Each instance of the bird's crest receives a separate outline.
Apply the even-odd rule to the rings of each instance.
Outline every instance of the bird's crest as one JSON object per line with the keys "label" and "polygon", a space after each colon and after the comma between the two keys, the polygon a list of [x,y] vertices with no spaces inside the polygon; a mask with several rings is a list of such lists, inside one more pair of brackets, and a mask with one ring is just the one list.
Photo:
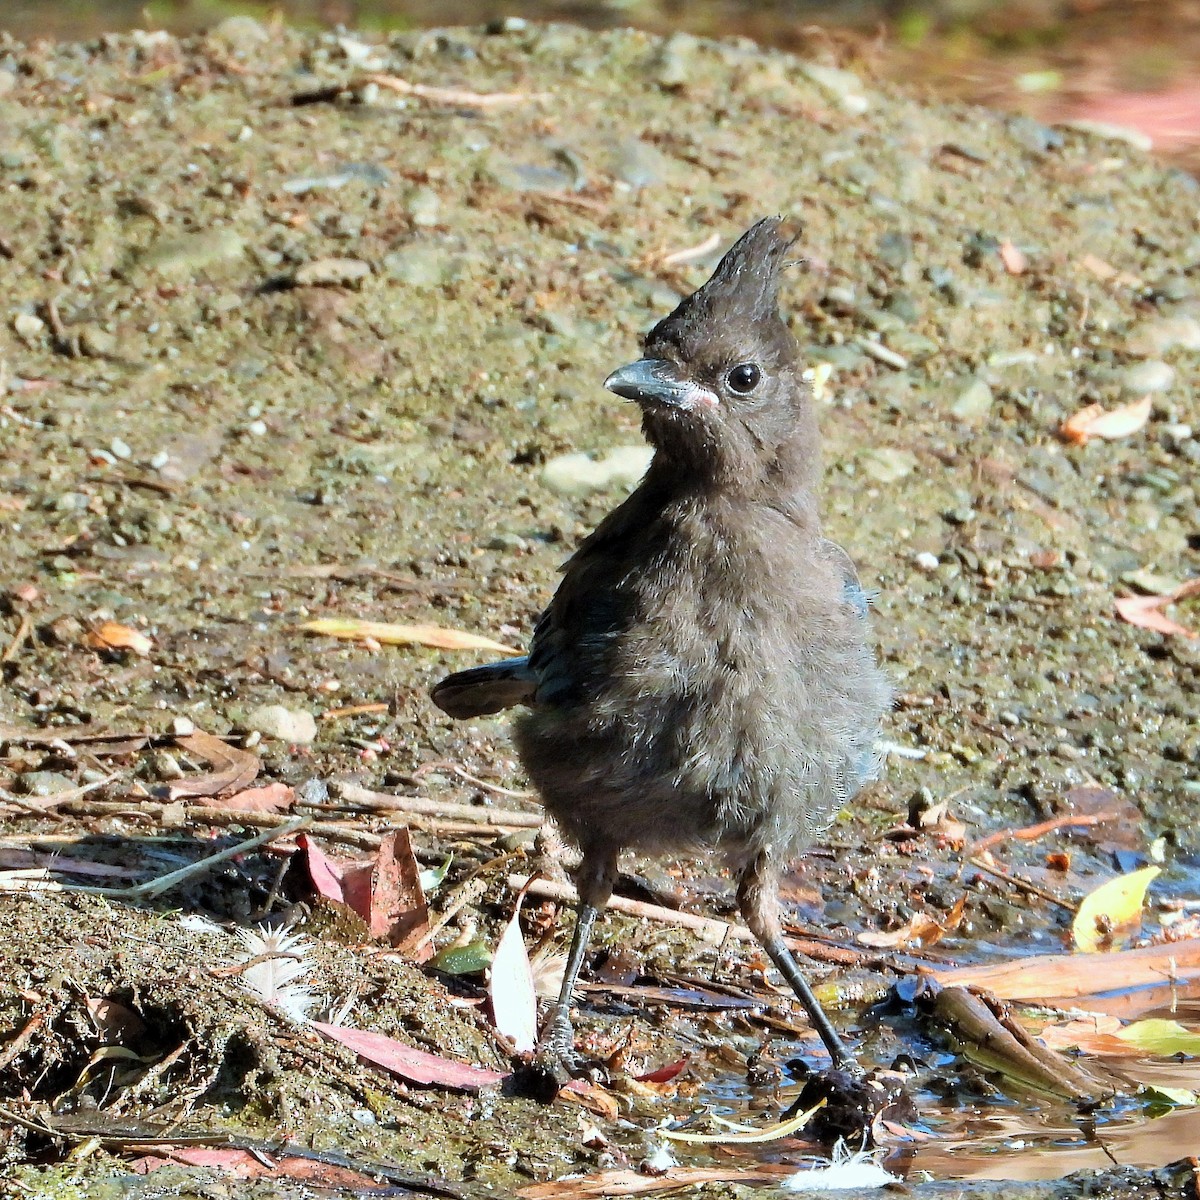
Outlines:
{"label": "bird's crest", "polygon": [[778,320],[778,295],[781,271],[798,234],[784,232],[784,223],[781,217],[769,217],[760,220],[747,230],[723,256],[707,282],[680,302],[672,313],[662,320],[648,336],[647,343],[660,339],[687,341],[687,332],[733,321],[751,325]]}

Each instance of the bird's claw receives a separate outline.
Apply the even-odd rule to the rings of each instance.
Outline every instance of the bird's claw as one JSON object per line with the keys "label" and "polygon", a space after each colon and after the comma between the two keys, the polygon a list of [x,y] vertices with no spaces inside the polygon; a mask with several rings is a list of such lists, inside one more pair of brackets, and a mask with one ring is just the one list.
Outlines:
{"label": "bird's claw", "polygon": [[904,1078],[899,1072],[882,1070],[866,1071],[854,1061],[832,1067],[809,1076],[792,1111],[806,1111],[824,1102],[814,1115],[810,1128],[815,1137],[829,1145],[840,1139],[850,1142],[869,1137],[876,1118],[883,1115],[896,1120],[909,1120],[916,1116],[916,1109],[904,1086]]}
{"label": "bird's claw", "polygon": [[532,1060],[521,1072],[523,1092],[543,1101],[552,1101],[559,1091],[576,1079],[595,1079],[599,1064],[580,1055],[574,1045],[574,1032],[568,1011],[557,1007],[547,1022]]}

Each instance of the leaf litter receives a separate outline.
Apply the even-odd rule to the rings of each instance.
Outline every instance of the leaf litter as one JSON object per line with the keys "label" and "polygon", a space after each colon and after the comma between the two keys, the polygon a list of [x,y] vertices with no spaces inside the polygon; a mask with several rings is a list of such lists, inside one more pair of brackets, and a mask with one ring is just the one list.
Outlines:
{"label": "leaf litter", "polygon": [[[622,282],[644,246],[702,246],[765,202],[785,209],[795,198],[779,189],[739,200],[726,190],[752,168],[741,147],[723,147],[707,135],[708,90],[715,79],[753,152],[760,113],[803,111],[815,98],[788,78],[746,74],[757,55],[701,45],[686,84],[666,87],[648,78],[645,42],[639,39],[621,103],[641,88],[669,121],[647,126],[672,178],[642,191],[636,213],[597,163],[590,146],[580,156],[588,175],[582,195],[534,195],[493,181],[517,145],[544,139],[546,111],[487,119],[495,160],[458,162],[456,133],[482,119],[423,107],[511,92],[527,61],[523,39],[481,41],[487,52],[460,58],[471,88],[443,87],[441,53],[425,46],[409,60],[422,104],[389,110],[435,149],[433,190],[442,190],[437,243],[447,281],[423,305],[418,287],[397,283],[411,266],[383,258],[412,247],[370,227],[412,230],[415,249],[430,250],[422,227],[387,188],[370,193],[382,216],[363,225],[353,252],[372,267],[359,289],[263,291],[261,251],[283,229],[285,260],[320,262],[341,246],[324,235],[337,225],[289,195],[285,213],[271,199],[273,183],[252,169],[232,184],[223,175],[171,189],[162,158],[176,152],[172,133],[148,176],[134,159],[119,174],[123,190],[153,183],[168,219],[205,228],[227,222],[254,251],[144,288],[164,329],[195,331],[202,360],[162,382],[144,377],[147,414],[186,409],[182,428],[160,428],[147,418],[146,443],[133,449],[149,465],[161,447],[175,493],[154,492],[153,508],[137,513],[121,479],[80,480],[82,503],[59,507],[61,465],[93,425],[93,391],[71,386],[71,430],[28,388],[5,414],[15,447],[0,507],[23,514],[11,531],[14,571],[38,579],[45,610],[25,626],[16,611],[4,610],[9,655],[6,697],[20,736],[4,743],[8,849],[62,853],[102,867],[118,857],[147,884],[220,845],[233,852],[203,872],[178,879],[161,901],[213,913],[233,924],[292,907],[309,921],[315,990],[351,1001],[394,1043],[502,1075],[509,1067],[481,1011],[483,962],[451,981],[417,965],[389,941],[392,916],[416,902],[386,877],[393,868],[376,853],[399,823],[408,826],[417,871],[455,859],[446,880],[452,895],[475,865],[528,848],[538,816],[507,828],[517,812],[471,779],[520,795],[519,778],[491,730],[451,733],[429,721],[424,688],[444,664],[412,630],[500,629],[504,620],[526,622],[545,598],[563,543],[592,521],[591,505],[565,502],[542,490],[529,466],[560,446],[601,446],[613,434],[612,413],[575,400],[593,387],[616,350],[649,316],[646,292],[691,280],[687,261]],[[1091,870],[1114,869],[1100,842],[1074,840],[1086,827],[1051,831],[1074,850],[1065,868],[1050,878],[1014,839],[1000,873],[981,880],[956,858],[966,825],[1014,829],[1053,820],[1067,793],[1092,775],[1115,787],[1118,767],[1137,768],[1159,809],[1186,769],[1187,694],[1177,688],[1167,709],[1163,680],[1184,676],[1183,639],[1144,659],[1139,645],[1110,645],[1114,580],[1135,551],[1142,563],[1170,551],[1176,516],[1164,509],[1161,544],[1131,515],[1176,467],[1155,438],[1112,438],[1081,456],[1076,476],[1061,472],[1063,449],[1048,437],[1069,401],[1060,378],[1042,377],[1041,346],[1048,337],[1063,353],[1043,357],[1058,364],[1077,345],[1120,355],[1124,324],[1140,316],[1157,258],[1170,259],[1181,226],[1170,180],[1132,157],[1115,171],[1112,148],[1072,135],[1047,156],[1051,171],[1012,141],[1003,124],[972,121],[955,134],[986,142],[986,153],[959,157],[970,175],[938,167],[934,225],[906,249],[874,207],[831,203],[828,177],[812,176],[807,219],[817,262],[835,263],[789,285],[837,361],[820,362],[825,424],[835,472],[855,467],[853,448],[877,412],[904,412],[891,424],[903,450],[923,465],[900,486],[867,484],[882,499],[861,519],[861,499],[830,477],[831,527],[879,575],[881,636],[911,699],[898,718],[921,757],[890,766],[805,868],[812,885],[794,902],[813,953],[824,951],[818,985],[832,993],[848,1026],[868,998],[924,964],[929,971],[981,956],[1061,947],[1070,931],[1048,895],[1073,909]],[[560,1105],[528,1110],[485,1089],[441,1095],[433,1084],[357,1074],[358,1058],[332,1041],[307,1040],[232,982],[205,971],[207,943],[186,940],[159,912],[82,894],[47,893],[10,900],[12,939],[4,949],[4,977],[22,980],[20,996],[5,996],[12,1093],[137,1111],[174,1103],[173,1118],[285,1113],[303,1128],[359,1145],[387,1137],[399,1153],[426,1155],[457,1177],[469,1163],[514,1187],[514,1179],[596,1166]],[[632,921],[616,913],[603,923],[638,962],[628,992],[591,1005],[584,1036],[603,1058],[629,1027],[641,1041],[637,1057],[676,1061],[697,1048],[683,1085],[729,1087],[718,1050],[735,1047],[735,1088],[750,1091],[745,1064],[809,1052],[787,1004],[745,963],[713,897],[715,867],[683,903],[700,904],[708,923],[684,935],[658,906],[652,927],[640,908]],[[986,283],[1003,301],[990,309],[938,297],[970,296],[976,267],[927,287],[921,263],[932,231],[987,226],[996,194],[977,182],[1065,179],[1063,196],[1099,180],[1110,186],[1116,211],[1136,194],[1140,243],[1096,238],[1060,204],[1062,264],[1040,254],[1022,266],[1007,246],[1037,245],[1045,205],[1013,204],[1015,224],[985,257]],[[131,56],[165,56],[162,94],[186,111],[188,87],[206,88],[214,103],[244,98],[293,68],[296,55],[317,60],[351,106],[364,77],[325,60],[326,47],[280,30],[261,50],[276,72],[229,59],[216,42],[121,44]],[[113,1066],[94,1039],[80,1049],[76,1011],[52,986],[54,962],[68,962],[91,999],[114,989],[155,1033],[153,1043],[131,1046],[137,1060],[169,1047],[139,1080],[113,1074],[108,1089],[82,1070],[91,1059]],[[341,865],[356,858],[364,914],[343,923],[280,867],[299,854],[248,849],[241,830],[284,826],[293,812]],[[306,107],[302,123],[286,105],[255,110],[256,127],[267,121],[281,179],[311,168],[312,145],[335,135],[365,161],[393,153],[375,131],[388,122],[346,120],[351,107]],[[1146,946],[1101,955],[1033,956],[1005,964],[1037,985],[1053,974],[1051,958],[1084,959],[1073,964],[1080,990],[1132,977],[1187,994],[1192,948]],[[289,639],[289,629],[314,610],[387,616],[397,607],[420,606],[404,629],[423,652],[409,655],[365,655],[356,647]],[[996,404],[968,454],[946,444],[945,412],[916,365],[994,372]],[[384,700],[339,706],[311,749],[253,745],[240,725],[243,702]],[[587,136],[606,136],[613,99],[573,57],[596,48],[576,34],[537,63],[565,73],[554,102]],[[510,917],[507,882],[493,873],[445,921],[431,947],[475,944],[490,952]],[[673,965],[730,985],[758,1003],[713,1017],[675,1005],[660,983]],[[803,137],[806,154],[796,154],[801,173],[857,132],[852,120],[763,122],[775,140]],[[136,611],[154,632],[151,654],[110,645],[86,654],[89,622]],[[876,837],[902,816],[903,798],[926,787],[936,802],[968,788],[966,797],[932,826]],[[97,102],[113,107],[107,136],[116,143],[133,104],[159,104],[157,90],[133,89],[117,70]],[[558,293],[585,333],[548,332],[524,320],[536,288]],[[215,742],[187,746],[145,731],[158,727],[164,707],[202,714]],[[891,97],[871,94],[881,147],[862,152],[887,159],[898,124],[932,119]],[[436,359],[452,414],[428,406],[403,349],[411,344]],[[407,793],[426,764],[460,758],[465,775],[433,771],[423,800],[453,795],[461,811],[404,809]],[[43,306],[46,263],[21,245],[12,305]],[[35,66],[37,121],[79,119],[68,91]],[[561,376],[564,398],[515,418],[508,396],[531,395],[530,379]],[[1023,298],[1031,283],[1063,309],[1065,336],[1032,320]],[[881,302],[883,317],[826,295],[823,270]],[[59,352],[18,350],[23,378],[63,375]],[[42,228],[46,189],[14,192],[15,220]],[[130,219],[120,227],[121,254],[144,264],[144,238],[156,223]],[[561,897],[532,895],[525,918],[544,932],[555,928]],[[864,914],[905,946],[855,947]],[[885,1057],[901,1045],[886,1030],[862,1029],[865,1053]],[[663,202],[678,182],[701,188],[692,217]],[[977,475],[980,458],[1006,455],[1013,465],[1007,485]],[[633,1125],[661,1117],[650,1096],[626,1097]],[[1142,729],[1123,696],[1159,708],[1163,725]],[[235,389],[208,384],[209,364],[230,363],[241,373]],[[293,521],[286,505],[313,501],[329,520]],[[376,410],[339,398],[378,393],[378,379],[395,382]],[[342,627],[350,639],[368,647],[392,627]],[[73,195],[120,209],[121,197],[78,184]],[[266,432],[243,434],[250,404],[264,404]],[[97,266],[100,290],[125,287],[126,274]],[[361,1104],[378,1122],[337,1124],[337,1115]],[[453,338],[427,324],[452,310],[462,323]],[[293,374],[278,376],[269,364],[312,351]],[[182,759],[182,779],[160,771],[159,751]],[[451,646],[501,653],[500,643],[451,638]],[[456,185],[469,198],[469,238],[459,224]],[[285,813],[259,812],[258,779]],[[521,263],[495,295],[488,289],[507,261]],[[91,780],[97,762],[116,760],[120,776]],[[940,1086],[968,1083],[958,1068],[934,1072]],[[885,328],[885,316],[916,309],[908,328]],[[331,562],[357,541],[365,565]],[[420,563],[420,579],[373,564]],[[627,1173],[632,1190],[658,1186],[649,1174]],[[266,138],[232,143],[231,155],[251,154]],[[700,133],[678,137],[677,108]],[[771,1178],[767,1166],[741,1167],[743,1178]],[[878,334],[860,356],[859,323]],[[1095,531],[1120,531],[1119,555]],[[118,315],[127,296],[97,294]],[[612,34],[613,65],[631,47]],[[887,238],[895,270],[872,247]],[[357,802],[338,792],[343,781],[361,788]],[[136,357],[141,327],[123,331]],[[355,219],[353,188],[337,199]],[[922,222],[920,202],[897,220]],[[1167,743],[1184,747],[1182,759],[1157,751]],[[104,360],[95,369],[122,375],[122,365]],[[232,186],[237,212],[219,210]],[[1096,244],[1080,274],[1080,246]],[[109,71],[108,60],[89,60],[88,70]],[[71,179],[69,154],[54,168]],[[60,313],[69,343],[73,313]],[[1077,642],[1077,634],[1097,633],[1098,643]],[[454,354],[438,358],[437,346],[453,344]]]}

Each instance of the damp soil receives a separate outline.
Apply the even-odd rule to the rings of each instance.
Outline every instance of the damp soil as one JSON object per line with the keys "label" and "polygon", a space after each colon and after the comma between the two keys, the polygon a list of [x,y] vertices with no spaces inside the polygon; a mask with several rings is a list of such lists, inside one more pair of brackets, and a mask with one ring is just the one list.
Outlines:
{"label": "damp soil", "polygon": [[[734,235],[764,213],[785,213],[804,228],[782,301],[814,374],[825,444],[824,513],[872,589],[878,649],[897,690],[887,767],[787,883],[795,921],[838,943],[903,926],[916,911],[963,918],[927,957],[963,962],[1065,948],[1073,902],[1109,875],[1159,855],[1155,903],[1195,894],[1200,763],[1198,641],[1122,623],[1116,597],[1168,589],[1200,573],[1195,392],[1200,370],[1200,193],[1194,180],[1121,141],[972,107],[922,103],[891,84],[750,44],[512,23],[369,40],[298,33],[236,17],[201,39],[134,33],[76,45],[0,43],[0,729],[4,851],[90,842],[96,858],[162,873],[235,837],[176,806],[142,805],[180,765],[132,735],[168,735],[181,719],[215,735],[247,735],[264,705],[319,717],[315,739],[249,735],[265,783],[356,783],[481,806],[534,806],[494,792],[525,788],[501,719],[456,726],[428,704],[429,684],[478,655],[315,639],[298,628],[317,615],[432,623],[523,644],[569,550],[623,494],[627,477],[563,458],[641,445],[635,412],[600,389],[605,373],[636,355],[639,335],[703,278]],[[220,975],[237,942],[180,921],[180,911],[245,923],[268,904],[277,859],[251,855],[153,904],[48,893],[3,895],[0,1080],[5,1100],[125,1122],[173,1120],[342,1151],[508,1194],[535,1181],[639,1162],[655,1153],[654,1126],[738,1085],[752,1108],[780,1110],[789,1059],[817,1056],[755,963],[663,926],[609,916],[598,944],[642,973],[758,980],[777,1025],[591,996],[581,1036],[636,1072],[694,1055],[693,1079],[668,1100],[629,1088],[620,1121],[572,1106],[403,1086],[313,1042]],[[499,1070],[509,1061],[478,1006],[479,985],[312,926],[313,987],[369,1028]],[[862,1018],[896,978],[877,955],[813,968],[826,997],[877,1063],[914,1050],[948,1078],[936,1101],[950,1114],[1014,1102],[970,1085],[910,1027]],[[137,1195],[128,1157],[109,1143],[63,1166],[70,1144],[21,1126],[0,1137],[8,1171],[37,1195]],[[1003,849],[1036,890],[970,868],[961,844],[1067,814],[1086,792],[1121,820]],[[629,862],[644,894],[728,916],[730,889],[715,865]],[[1150,396],[1149,422],[1125,438],[1066,444],[1058,427],[1086,404],[1115,408]],[[449,880],[523,844],[439,833],[414,823],[423,862],[456,856]],[[502,871],[440,940],[494,937],[513,904]],[[140,1015],[136,1070],[94,1008],[105,997]],[[158,1195],[199,1195],[216,1168],[175,1166],[144,1184]],[[146,635],[144,655],[96,640],[106,621]],[[130,733],[126,753],[96,757],[81,734]],[[399,95],[372,74],[459,92]],[[917,825],[943,802],[965,834]],[[288,1195],[293,1184],[260,1180],[239,1194]],[[32,800],[92,784],[92,792],[40,809]],[[1096,1176],[1094,1194],[1128,1194]]]}

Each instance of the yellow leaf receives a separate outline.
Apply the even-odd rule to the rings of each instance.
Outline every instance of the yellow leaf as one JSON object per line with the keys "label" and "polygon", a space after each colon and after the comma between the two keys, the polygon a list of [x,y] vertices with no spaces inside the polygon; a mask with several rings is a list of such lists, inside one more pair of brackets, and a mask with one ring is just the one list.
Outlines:
{"label": "yellow leaf", "polygon": [[713,1134],[694,1133],[659,1128],[656,1132],[659,1136],[668,1140],[691,1144],[742,1144],[761,1143],[784,1138],[803,1128],[818,1110],[825,1106],[826,1101],[823,1097],[814,1107],[788,1120],[752,1132],[732,1132]]}
{"label": "yellow leaf", "polygon": [[1111,949],[1114,933],[1130,928],[1138,922],[1148,885],[1162,872],[1158,866],[1149,866],[1105,882],[1081,901],[1073,923],[1073,934],[1077,949],[1089,953]]}
{"label": "yellow leaf", "polygon": [[1153,1055],[1167,1057],[1177,1053],[1195,1057],[1200,1055],[1200,1033],[1186,1027],[1176,1021],[1164,1019],[1146,1019],[1134,1023],[1120,1030],[1115,1036],[1132,1047]]}
{"label": "yellow leaf", "polygon": [[427,624],[399,624],[361,620],[350,618],[325,618],[305,622],[299,627],[304,631],[337,638],[361,640],[369,639],[382,644],[397,645],[419,645],[452,650],[484,650],[507,655],[519,655],[520,651],[488,638],[458,630]]}

